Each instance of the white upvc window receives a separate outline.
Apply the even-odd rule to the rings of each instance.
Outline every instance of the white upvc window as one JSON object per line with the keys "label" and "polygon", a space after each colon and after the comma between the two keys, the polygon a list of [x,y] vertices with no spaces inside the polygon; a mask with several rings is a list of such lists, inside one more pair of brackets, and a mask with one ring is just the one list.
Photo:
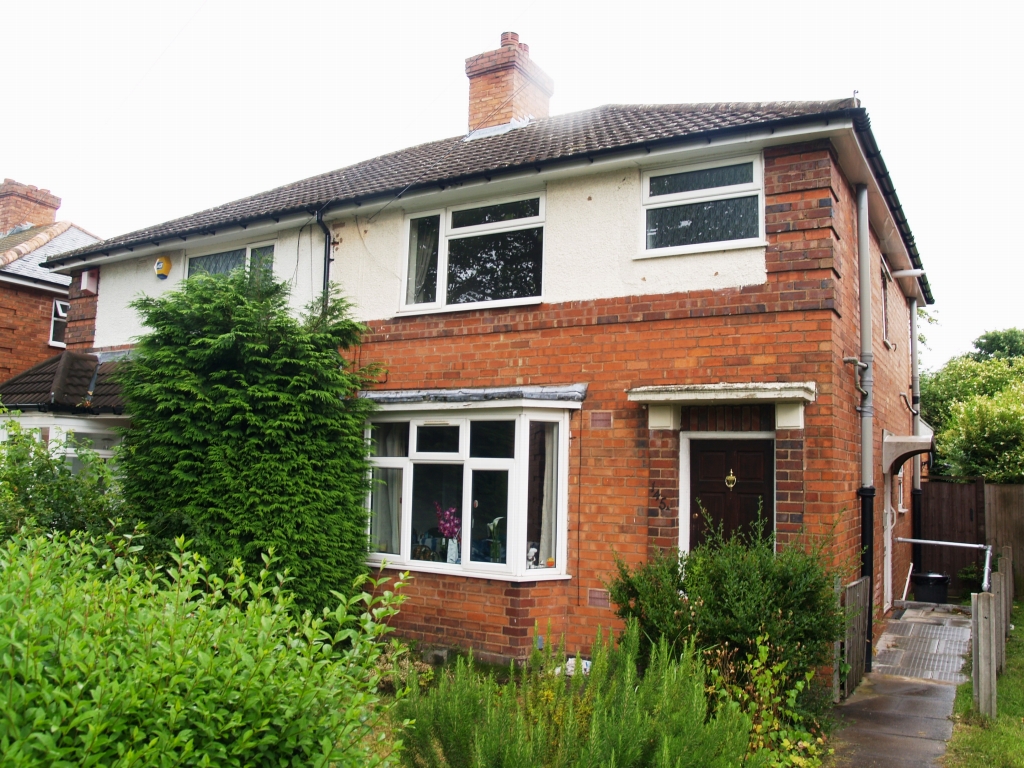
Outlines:
{"label": "white upvc window", "polygon": [[759,154],[683,166],[645,171],[642,175],[643,232],[639,259],[765,245],[765,222],[763,184],[763,163]]}
{"label": "white upvc window", "polygon": [[366,434],[372,445],[372,487],[367,503],[369,511],[369,561],[411,569],[508,580],[540,580],[565,577],[567,552],[568,462],[569,430],[568,410],[524,407],[430,412],[390,412],[373,418]]}
{"label": "white upvc window", "polygon": [[896,345],[890,338],[891,329],[890,314],[890,305],[891,301],[890,292],[893,279],[891,272],[885,258],[882,258],[881,265],[882,299],[882,318],[883,342],[888,349],[895,349]]}
{"label": "white upvc window", "polygon": [[70,306],[69,302],[60,300],[54,300],[52,309],[50,334],[49,341],[49,346],[62,348],[66,348],[65,336],[66,332],[67,320]]}
{"label": "white upvc window", "polygon": [[402,312],[413,313],[538,303],[542,295],[543,267],[544,193],[526,195],[409,214],[406,218],[406,253],[402,254],[405,267],[400,307]]}
{"label": "white upvc window", "polygon": [[189,254],[187,261],[187,278],[202,271],[208,274],[227,274],[235,269],[243,267],[249,269],[259,266],[272,271],[274,254],[275,242],[271,241],[238,246],[234,248],[200,252],[195,254]]}

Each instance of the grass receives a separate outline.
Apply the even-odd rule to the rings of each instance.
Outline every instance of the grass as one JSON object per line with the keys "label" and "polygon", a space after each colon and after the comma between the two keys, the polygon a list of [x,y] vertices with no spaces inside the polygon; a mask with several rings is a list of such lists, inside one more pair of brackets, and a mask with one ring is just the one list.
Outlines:
{"label": "grass", "polygon": [[954,708],[954,733],[947,749],[945,764],[948,768],[1024,768],[1024,628],[1024,604],[1017,602],[1014,607],[1012,623],[1016,626],[1007,642],[1007,662],[1005,672],[998,678],[997,699],[997,719],[991,720],[973,712],[972,685],[969,681],[959,687]]}

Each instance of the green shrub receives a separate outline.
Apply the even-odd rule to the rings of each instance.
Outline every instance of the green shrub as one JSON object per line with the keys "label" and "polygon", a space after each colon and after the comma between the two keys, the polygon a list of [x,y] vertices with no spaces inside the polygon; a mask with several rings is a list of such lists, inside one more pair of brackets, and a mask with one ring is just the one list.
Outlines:
{"label": "green shrub", "polygon": [[720,701],[727,705],[734,703],[752,720],[749,749],[752,755],[763,757],[772,768],[814,768],[821,765],[825,751],[824,740],[815,724],[806,724],[807,718],[800,710],[797,700],[812,680],[814,673],[810,670],[798,679],[789,673],[787,662],[770,663],[769,657],[776,656],[765,635],[755,639],[757,655],[747,657],[735,664],[735,651],[717,650],[716,663],[712,669],[713,688]]}
{"label": "green shrub", "polygon": [[189,538],[217,571],[239,558],[253,577],[261,568],[260,554],[273,547],[292,577],[298,606],[316,609],[330,602],[332,590],[347,589],[356,575],[365,571],[367,520],[365,506],[369,473],[364,427],[373,403],[356,395],[366,380],[338,351],[357,345],[363,327],[347,318],[347,304],[337,299],[314,302],[301,320],[289,314],[287,284],[274,282],[260,269],[252,275],[194,276],[179,289],[155,298],[142,298],[132,303],[148,330],[118,373],[132,421],[125,434],[120,464],[127,503],[149,531],[148,546],[165,547],[177,535]]}
{"label": "green shrub", "polygon": [[[991,396],[977,395],[962,402],[954,403],[944,430],[938,435],[937,447],[947,463],[952,475],[960,477],[983,477],[990,483],[1024,483],[1024,382],[1015,382]],[[990,362],[1004,362],[998,359]]]}
{"label": "green shrub", "polygon": [[80,469],[73,473],[71,460],[55,449],[59,446],[43,444],[37,430],[26,430],[14,420],[2,421],[4,411],[0,408],[0,430],[6,433],[6,438],[0,441],[0,536],[9,537],[29,519],[46,531],[65,531],[77,530],[98,533],[109,530],[111,522],[122,514],[121,495],[110,469],[102,459],[84,443],[76,446]]}
{"label": "green shrub", "polygon": [[399,716],[416,720],[407,734],[403,758],[407,766],[425,768],[576,768],[605,766],[670,768],[739,766],[746,754],[750,721],[734,706],[711,713],[704,688],[706,671],[689,647],[678,657],[663,641],[654,648],[646,673],[641,678],[637,667],[640,639],[638,624],[631,621],[617,649],[597,636],[589,674],[564,675],[564,654],[549,643],[547,653],[537,653],[507,686],[498,684],[492,676],[475,670],[471,660],[459,659],[453,671],[440,675],[436,687],[421,693],[415,685],[397,710]]}
{"label": "green shrub", "polygon": [[138,564],[125,540],[56,535],[45,537],[19,533],[0,549],[0,748],[5,766],[359,766],[389,763],[389,746],[376,740],[372,731],[383,711],[375,692],[375,663],[388,618],[395,613],[400,599],[388,590],[375,599],[364,593],[340,602],[330,618],[338,632],[328,636],[322,620],[296,616],[289,592],[267,575],[273,561],[252,581],[237,564],[224,581],[209,572],[202,558],[179,543],[168,575]]}
{"label": "green shrub", "polygon": [[632,570],[620,562],[618,575],[608,587],[619,617],[637,620],[648,648],[663,638],[676,650],[692,639],[700,648],[731,648],[739,658],[758,658],[757,638],[765,635],[772,650],[771,664],[785,662],[789,673],[798,677],[832,661],[833,643],[843,635],[846,620],[834,590],[834,570],[828,566],[829,556],[822,543],[806,550],[790,545],[776,552],[775,537],[758,526],[752,534],[739,534],[727,539],[713,532],[706,543],[683,557],[676,551],[660,554]]}

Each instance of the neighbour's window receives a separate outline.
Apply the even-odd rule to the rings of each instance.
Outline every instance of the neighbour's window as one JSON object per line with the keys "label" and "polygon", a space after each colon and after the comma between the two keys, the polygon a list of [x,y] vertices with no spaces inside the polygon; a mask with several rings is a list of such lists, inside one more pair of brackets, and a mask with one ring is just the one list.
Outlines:
{"label": "neighbour's window", "polygon": [[188,259],[188,277],[201,272],[213,275],[228,274],[234,270],[247,266],[253,270],[260,268],[272,271],[273,267],[274,244],[261,244],[242,247],[235,249],[197,256],[193,256]]}
{"label": "neighbour's window", "polygon": [[68,301],[54,300],[52,310],[50,336],[49,345],[59,347],[66,347],[65,337],[66,333],[67,319],[70,305]]}
{"label": "neighbour's window", "polygon": [[762,165],[758,156],[695,166],[647,172],[643,174],[644,238],[642,257],[648,257],[763,244]]}
{"label": "neighbour's window", "polygon": [[372,422],[368,434],[372,447],[372,485],[368,505],[370,513],[369,534],[371,557],[392,563],[467,574],[520,576],[564,573],[566,481],[561,469],[565,450],[566,420],[564,411],[518,409],[454,418],[441,413],[395,421],[383,420]]}
{"label": "neighbour's window", "polygon": [[405,310],[420,310],[457,305],[465,306],[498,302],[523,302],[541,297],[543,262],[543,196],[525,198],[410,216],[404,306]]}

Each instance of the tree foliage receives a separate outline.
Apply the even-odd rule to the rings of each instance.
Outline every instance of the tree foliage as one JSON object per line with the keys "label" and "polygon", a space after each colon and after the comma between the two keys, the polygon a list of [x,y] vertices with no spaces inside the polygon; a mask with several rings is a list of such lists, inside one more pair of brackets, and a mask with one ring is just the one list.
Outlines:
{"label": "tree foliage", "polygon": [[354,369],[338,351],[358,344],[362,327],[348,318],[346,303],[333,295],[313,304],[300,319],[289,314],[287,285],[273,281],[262,269],[250,275],[240,270],[229,276],[196,275],[175,291],[157,298],[143,297],[132,303],[150,332],[141,337],[119,375],[132,423],[124,438],[120,463],[126,500],[157,542],[187,536],[218,570],[239,558],[253,574],[261,568],[261,555],[273,547],[293,578],[298,605],[317,608],[328,603],[332,589],[342,589],[364,570],[366,535],[367,449],[362,430],[373,404],[357,397],[366,373]]}
{"label": "tree foliage", "polygon": [[952,475],[962,477],[984,476],[991,483],[1024,483],[1024,381],[1016,381],[993,395],[978,395],[954,404],[945,428],[938,436],[938,448]]}
{"label": "tree foliage", "polygon": [[962,356],[951,360],[938,371],[925,373],[921,378],[921,416],[938,433],[944,430],[956,404],[965,402],[976,396],[992,396],[1002,391],[1015,382],[1024,381],[1024,360],[998,357],[976,361],[972,356]]}
{"label": "tree foliage", "polygon": [[972,343],[976,350],[971,356],[978,360],[984,360],[996,358],[1014,358],[1024,357],[1024,331],[1015,327],[1002,330],[985,332]]}

